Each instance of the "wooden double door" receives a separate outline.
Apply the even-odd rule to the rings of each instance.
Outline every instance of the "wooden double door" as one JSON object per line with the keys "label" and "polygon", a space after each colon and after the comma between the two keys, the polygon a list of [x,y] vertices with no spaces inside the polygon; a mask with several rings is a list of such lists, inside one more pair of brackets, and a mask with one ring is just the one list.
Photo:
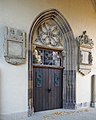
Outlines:
{"label": "wooden double door", "polygon": [[63,83],[62,70],[61,68],[57,68],[45,67],[44,67],[37,66],[33,67],[33,72],[34,70],[33,75],[34,76],[33,79],[34,79],[33,82],[34,87],[32,88],[34,89],[33,92],[34,90],[33,94],[33,98],[34,110],[37,111],[49,110],[54,109],[61,108],[62,106],[62,89]]}

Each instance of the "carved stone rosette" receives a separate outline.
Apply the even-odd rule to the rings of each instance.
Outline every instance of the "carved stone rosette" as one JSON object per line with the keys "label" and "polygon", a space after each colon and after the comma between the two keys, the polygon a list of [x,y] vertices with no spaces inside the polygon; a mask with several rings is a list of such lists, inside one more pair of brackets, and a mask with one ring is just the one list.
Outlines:
{"label": "carved stone rosette", "polygon": [[51,20],[48,20],[44,22],[38,27],[37,33],[38,35],[36,38],[34,42],[35,45],[39,45],[51,48],[63,49],[62,37],[62,33],[60,29],[56,24],[55,22]]}
{"label": "carved stone rosette", "polygon": [[91,72],[92,60],[93,62],[92,49],[94,44],[91,38],[90,40],[87,34],[86,36],[86,31],[83,31],[83,34],[76,38],[78,43],[78,68],[79,72],[83,75],[85,75]]}
{"label": "carved stone rosette", "polygon": [[17,65],[25,63],[25,32],[21,30],[8,27],[5,27],[5,33],[4,40],[5,38],[4,45],[4,55],[6,62],[11,63],[9,64]]}

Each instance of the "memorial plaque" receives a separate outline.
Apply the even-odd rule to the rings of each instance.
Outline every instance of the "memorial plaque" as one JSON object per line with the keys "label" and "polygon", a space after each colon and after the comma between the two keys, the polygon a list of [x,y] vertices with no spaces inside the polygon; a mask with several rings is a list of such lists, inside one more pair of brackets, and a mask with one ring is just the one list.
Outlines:
{"label": "memorial plaque", "polygon": [[4,47],[4,55],[6,62],[10,63],[11,64],[17,65],[25,63],[25,55],[26,57],[25,52],[25,32],[21,30],[7,27],[5,27],[5,34],[4,38],[5,36]]}
{"label": "memorial plaque", "polygon": [[91,72],[92,60],[93,62],[92,52],[93,44],[94,46],[92,39],[89,39],[88,35],[86,35],[86,31],[84,31],[83,34],[78,37],[77,36],[78,46],[78,70],[81,74],[85,75]]}

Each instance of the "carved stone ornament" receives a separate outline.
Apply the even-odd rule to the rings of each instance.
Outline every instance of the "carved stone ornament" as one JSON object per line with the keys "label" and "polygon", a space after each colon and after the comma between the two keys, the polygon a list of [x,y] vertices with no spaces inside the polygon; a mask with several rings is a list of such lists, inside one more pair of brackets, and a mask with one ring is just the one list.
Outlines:
{"label": "carved stone ornament", "polygon": [[6,62],[11,63],[9,64],[17,65],[25,63],[25,32],[21,30],[8,27],[5,27],[5,33],[4,40],[5,38],[4,43],[4,55]]}
{"label": "carved stone ornament", "polygon": [[83,34],[78,37],[78,41],[80,45],[80,46],[90,48],[92,49],[94,44],[91,38],[90,40],[87,34],[86,36],[86,31],[83,31]]}
{"label": "carved stone ornament", "polygon": [[63,50],[62,36],[62,31],[61,33],[60,29],[56,24],[56,23],[51,20],[48,20],[46,21],[39,26],[37,32],[38,30],[37,37],[34,42],[34,44],[42,45],[46,47],[51,47],[62,48]]}
{"label": "carved stone ornament", "polygon": [[94,44],[91,38],[90,40],[87,34],[86,36],[86,31],[83,31],[83,34],[78,37],[77,36],[78,48],[78,68],[79,72],[83,75],[85,75],[91,72],[92,61],[93,61],[92,53],[91,49],[92,50]]}

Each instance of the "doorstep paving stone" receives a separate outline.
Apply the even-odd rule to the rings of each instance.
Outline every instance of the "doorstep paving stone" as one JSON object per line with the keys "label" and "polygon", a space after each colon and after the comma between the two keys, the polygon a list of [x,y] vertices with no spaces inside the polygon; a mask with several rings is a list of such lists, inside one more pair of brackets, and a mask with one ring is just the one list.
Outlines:
{"label": "doorstep paving stone", "polygon": [[27,119],[25,120],[96,120],[96,109],[94,108],[85,108],[87,109],[72,110],[67,110],[61,109],[51,110],[39,112],[35,112],[32,117],[30,117]]}

